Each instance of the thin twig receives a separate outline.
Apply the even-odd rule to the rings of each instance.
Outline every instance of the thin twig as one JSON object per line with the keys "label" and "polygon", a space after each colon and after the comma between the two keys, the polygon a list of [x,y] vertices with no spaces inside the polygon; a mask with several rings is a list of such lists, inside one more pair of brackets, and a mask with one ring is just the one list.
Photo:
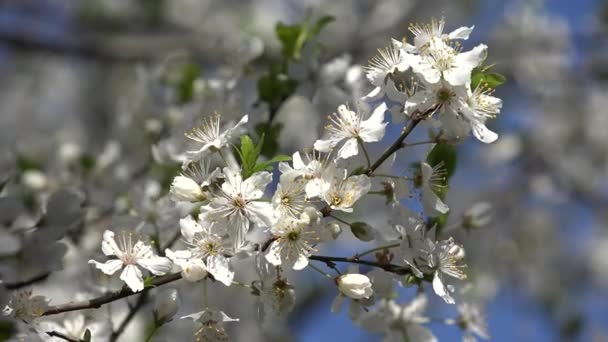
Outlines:
{"label": "thin twig", "polygon": [[368,169],[363,172],[369,176],[371,176],[376,169],[381,166],[386,159],[387,159],[394,153],[403,147],[403,143],[404,141],[418,124],[425,119],[431,116],[441,107],[438,103],[427,110],[423,112],[417,112],[413,113],[411,119],[403,130],[401,134],[397,139]]}
{"label": "thin twig", "polygon": [[49,331],[51,332],[46,332],[47,335],[51,337],[54,337],[62,339],[66,341],[73,342],[84,342],[84,340],[80,339],[76,339],[65,335],[56,331]]}
{"label": "thin twig", "polygon": [[134,292],[126,286],[119,291],[111,292],[95,298],[87,300],[49,307],[41,316],[46,316],[86,309],[97,308],[120,299],[126,298],[139,293],[143,293],[148,291],[152,288],[176,281],[182,278],[181,273],[174,273],[156,278],[151,282],[152,286],[146,288],[140,292]]}
{"label": "thin twig", "polygon": [[127,315],[120,324],[116,330],[111,333],[109,341],[111,342],[115,342],[120,336],[137,313],[145,304],[148,296],[148,292],[144,292],[138,297],[137,301],[133,307],[131,307]]}
{"label": "thin twig", "polygon": [[33,277],[29,279],[22,281],[11,283],[7,283],[3,284],[4,287],[9,290],[14,290],[29,286],[34,284],[45,280],[49,277],[50,273],[51,272],[47,272]]}

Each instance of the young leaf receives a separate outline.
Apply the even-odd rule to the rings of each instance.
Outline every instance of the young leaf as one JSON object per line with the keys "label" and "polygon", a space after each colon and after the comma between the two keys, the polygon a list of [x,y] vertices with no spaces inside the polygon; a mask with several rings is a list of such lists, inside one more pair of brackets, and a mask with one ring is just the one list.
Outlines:
{"label": "young leaf", "polygon": [[475,89],[480,85],[490,89],[494,89],[506,82],[506,78],[502,75],[494,72],[490,72],[491,66],[481,67],[481,66],[473,69],[471,76],[471,88]]}

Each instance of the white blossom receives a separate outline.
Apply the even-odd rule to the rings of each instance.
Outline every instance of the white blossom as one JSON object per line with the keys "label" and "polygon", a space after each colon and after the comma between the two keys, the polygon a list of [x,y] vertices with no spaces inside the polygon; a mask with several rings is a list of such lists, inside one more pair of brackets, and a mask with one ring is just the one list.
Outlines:
{"label": "white blossom", "polygon": [[427,265],[434,273],[433,283],[433,288],[436,294],[444,299],[447,304],[455,304],[454,298],[450,295],[453,291],[453,287],[446,284],[445,275],[458,279],[463,280],[467,278],[465,271],[466,266],[463,262],[465,252],[463,248],[455,243],[452,238],[437,242],[427,241],[426,257]]}
{"label": "white blossom", "polygon": [[347,159],[358,154],[359,146],[359,142],[376,142],[381,140],[384,135],[387,123],[383,121],[387,106],[383,103],[377,106],[366,120],[362,119],[367,116],[368,110],[366,105],[359,103],[359,113],[351,110],[345,105],[339,105],[337,114],[335,113],[329,116],[329,123],[326,127],[326,134],[324,138],[316,141],[314,145],[315,149],[322,152],[329,152],[338,146],[343,140],[346,140],[336,153],[337,158]]}
{"label": "white blossom", "polygon": [[171,185],[170,189],[173,199],[177,201],[198,202],[202,202],[207,200],[209,196],[207,189],[218,177],[220,173],[219,167],[210,172],[209,169],[209,164],[205,162],[201,162],[200,164],[190,164],[187,170],[180,175],[175,177]]}
{"label": "white blossom", "polygon": [[435,192],[435,189],[442,186],[441,184],[445,181],[445,171],[442,164],[432,167],[427,162],[422,162],[420,166],[421,168],[421,176],[422,202],[425,212],[429,215],[434,216],[438,214],[444,214],[448,212],[449,208]]}
{"label": "white blossom", "polygon": [[413,300],[405,305],[399,305],[394,300],[388,299],[382,299],[375,310],[363,313],[357,321],[357,324],[368,331],[385,333],[385,337],[383,341],[389,342],[408,341],[437,342],[437,339],[430,330],[422,325],[430,321],[423,313],[426,308],[428,300],[424,294],[418,294]]}
{"label": "white blossom", "polygon": [[403,49],[409,53],[423,52],[432,41],[440,40],[447,42],[453,40],[467,40],[474,27],[475,26],[467,27],[461,27],[447,34],[443,33],[445,26],[445,18],[437,19],[433,18],[430,23],[419,24],[419,23],[410,24],[408,29],[414,36],[414,45],[403,43]]}
{"label": "white blossom", "polygon": [[223,237],[225,229],[221,227],[215,222],[208,222],[204,220],[195,221],[190,215],[180,220],[181,233],[188,246],[187,250],[178,251],[166,250],[166,255],[177,265],[182,269],[182,273],[187,280],[193,281],[197,281],[205,277],[207,272],[211,274],[217,280],[227,286],[231,286],[234,275],[229,259],[223,254],[232,252],[230,241],[226,241]]}
{"label": "white blossom", "polygon": [[270,246],[265,256],[268,262],[276,266],[282,265],[286,267],[290,267],[296,270],[300,270],[304,268],[308,265],[308,259],[311,253],[314,249],[314,245],[320,241],[319,227],[314,217],[311,218],[308,214],[303,213],[300,218],[285,217],[277,221],[271,230],[275,239]]}
{"label": "white blossom", "polygon": [[102,249],[103,255],[116,257],[116,259],[111,259],[103,263],[98,262],[90,259],[89,263],[93,264],[105,274],[111,275],[122,269],[120,277],[135,293],[143,290],[144,286],[143,276],[139,267],[149,270],[153,275],[163,275],[167,273],[171,270],[172,264],[170,260],[164,257],[155,256],[151,247],[138,239],[130,232],[123,232],[119,238],[117,243],[114,232],[107,230],[103,233]]}
{"label": "white blossom", "polygon": [[222,311],[214,309],[206,308],[205,310],[181,317],[181,319],[192,319],[201,325],[197,328],[194,335],[196,341],[221,342],[229,341],[229,338],[224,327],[224,323],[229,322],[236,322],[240,320],[238,319],[231,318]]}
{"label": "white blossom", "polygon": [[443,79],[452,86],[464,85],[470,83],[472,70],[476,67],[479,66],[486,56],[487,45],[481,44],[469,51],[461,53],[459,50],[440,40],[432,40],[424,54],[411,56],[411,66],[414,72],[419,75],[429,83],[434,84]]}
{"label": "white blossom", "polygon": [[243,180],[241,174],[237,171],[227,167],[223,171],[225,181],[217,191],[207,206],[201,207],[201,213],[208,213],[210,221],[217,221],[219,225],[227,227],[234,243],[234,248],[241,248],[246,244],[245,237],[252,222],[263,228],[272,226],[273,216],[272,204],[258,200],[263,196],[265,187],[272,181],[272,175],[267,172],[258,172]]}
{"label": "white blossom", "polygon": [[405,72],[410,66],[410,55],[392,42],[388,47],[378,50],[378,54],[370,59],[368,65],[365,69],[367,79],[375,88],[363,98],[367,100],[373,100],[378,99],[386,94],[391,101],[402,102],[405,98],[404,89],[397,89],[401,84],[396,74]]}
{"label": "white blossom", "polygon": [[305,187],[306,197],[311,198],[319,196],[323,190],[323,179],[335,174],[335,163],[331,157],[331,153],[323,153],[313,150],[304,154],[306,162],[302,159],[300,152],[295,152],[292,157],[292,161],[293,167],[283,161],[278,165],[281,172],[281,180],[283,177],[294,180],[301,178],[306,182]]}
{"label": "white blossom", "polygon": [[331,207],[331,209],[347,212],[352,212],[354,203],[369,191],[371,186],[371,182],[368,176],[364,175],[348,176],[347,170],[340,170],[330,179],[325,180],[323,187],[322,199]]}
{"label": "white blossom", "polygon": [[241,126],[242,126],[248,122],[248,115],[243,116],[239,122],[234,126],[223,131],[220,131],[220,126],[221,116],[217,113],[203,119],[203,123],[198,127],[194,129],[190,132],[185,134],[188,138],[203,145],[197,150],[186,152],[193,162],[199,160],[203,157],[228,145],[235,134],[237,134]]}

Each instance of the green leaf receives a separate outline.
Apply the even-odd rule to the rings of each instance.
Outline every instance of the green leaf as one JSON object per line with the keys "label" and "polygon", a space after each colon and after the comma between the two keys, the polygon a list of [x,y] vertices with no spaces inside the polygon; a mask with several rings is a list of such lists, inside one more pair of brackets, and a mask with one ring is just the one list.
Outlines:
{"label": "green leaf", "polygon": [[318,35],[325,26],[335,20],[335,18],[331,16],[323,16],[314,23],[312,25],[305,21],[304,23],[295,25],[287,25],[280,22],[276,25],[275,30],[276,34],[282,45],[282,54],[284,58],[299,61],[301,58],[301,53],[305,44],[310,40]]}
{"label": "green leaf", "polygon": [[12,337],[16,332],[16,328],[13,322],[6,320],[1,320],[0,323],[0,341],[5,341]]}
{"label": "green leaf", "polygon": [[434,167],[442,163],[444,168],[446,172],[446,180],[450,178],[453,174],[456,168],[457,162],[457,152],[455,147],[451,145],[442,143],[438,143],[432,149],[427,156],[426,162],[431,166]]}
{"label": "green leaf", "polygon": [[265,137],[261,152],[262,155],[269,158],[277,153],[279,149],[279,140],[280,133],[284,126],[282,123],[268,124],[270,123],[260,123],[255,126],[255,130],[259,138],[260,137]]}
{"label": "green leaf", "polygon": [[153,280],[156,278],[153,276],[146,276],[144,279],[144,288],[153,287],[157,287],[153,284]]}
{"label": "green leaf", "polygon": [[181,72],[181,76],[179,81],[177,85],[178,90],[179,102],[184,103],[192,101],[194,94],[194,83],[201,73],[200,66],[194,63],[188,63],[183,66]]}
{"label": "green leaf", "polygon": [[257,84],[258,96],[260,100],[267,103],[272,107],[276,107],[293,93],[297,87],[298,83],[297,81],[290,78],[286,75],[276,70],[272,70],[271,72],[263,76],[258,80]]}
{"label": "green leaf", "polygon": [[334,21],[335,21],[335,17],[328,15],[326,15],[317,20],[315,24],[311,27],[310,32],[310,36],[313,37],[317,36],[325,26]]}
{"label": "green leaf", "polygon": [[494,89],[506,82],[506,78],[501,74],[494,72],[489,72],[493,65],[483,67],[482,66],[474,68],[471,75],[471,88],[475,89],[480,86],[490,89]]}
{"label": "green leaf", "polygon": [[262,151],[262,147],[264,143],[264,136],[261,137],[257,144],[254,144],[250,137],[244,134],[241,138],[241,146],[237,150],[241,163],[241,173],[244,180],[256,172],[263,171],[272,171],[273,169],[271,165],[278,162],[291,160],[291,157],[283,155],[278,155],[267,161],[259,163],[257,161]]}

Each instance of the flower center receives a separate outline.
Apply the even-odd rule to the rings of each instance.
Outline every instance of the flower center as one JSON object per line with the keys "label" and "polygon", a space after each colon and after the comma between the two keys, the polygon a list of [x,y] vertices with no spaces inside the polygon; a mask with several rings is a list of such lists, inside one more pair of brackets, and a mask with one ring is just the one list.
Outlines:
{"label": "flower center", "polygon": [[297,241],[299,238],[299,232],[295,231],[290,231],[287,236],[288,240],[293,241]]}
{"label": "flower center", "polygon": [[335,194],[331,196],[331,204],[337,206],[341,204],[343,200],[341,196]]}
{"label": "flower center", "polygon": [[452,97],[454,96],[454,93],[453,92],[446,88],[441,88],[437,93],[437,98],[439,102],[440,103],[444,103],[449,102]]}
{"label": "flower center", "polygon": [[233,203],[234,207],[238,208],[239,209],[244,209],[246,205],[247,201],[246,203],[245,199],[240,195],[235,198],[234,197]]}

